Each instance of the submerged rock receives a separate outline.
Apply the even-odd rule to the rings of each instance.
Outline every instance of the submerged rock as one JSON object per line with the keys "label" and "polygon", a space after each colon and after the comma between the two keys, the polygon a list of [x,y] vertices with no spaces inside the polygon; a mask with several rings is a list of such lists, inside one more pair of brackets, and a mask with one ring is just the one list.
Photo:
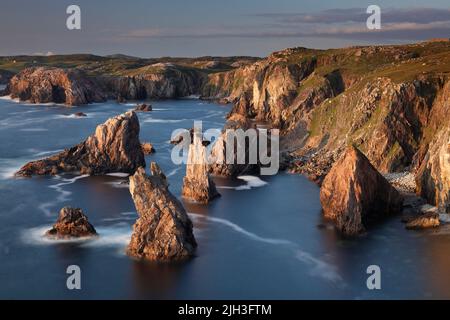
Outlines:
{"label": "submerged rock", "polygon": [[84,113],[82,112],[78,112],[74,114],[76,117],[86,117],[88,116]]}
{"label": "submerged rock", "polygon": [[140,130],[139,121],[135,113],[131,111],[121,115],[112,118],[97,127],[94,134],[90,136],[87,140],[77,145],[58,154],[45,159],[31,162],[22,167],[16,174],[16,176],[24,176],[57,174],[63,172],[72,172],[79,171],[83,174],[98,175],[116,172],[121,172],[133,174],[138,167],[145,166],[145,160],[139,139],[139,132]]}
{"label": "submerged rock", "polygon": [[207,203],[220,195],[217,191],[215,184],[208,173],[207,150],[202,141],[202,137],[201,133],[194,133],[193,143],[189,145],[188,159],[186,169],[186,175],[183,180],[182,194],[184,198],[201,203]]}
{"label": "submerged rock", "polygon": [[150,105],[148,105],[144,103],[142,104],[138,104],[135,109],[135,111],[140,112],[148,112],[152,111],[152,106]]}
{"label": "submerged rock", "polygon": [[127,253],[131,256],[143,259],[158,261],[171,261],[182,260],[193,256],[197,245],[193,233],[193,225],[184,208],[180,201],[170,193],[166,177],[162,173],[161,169],[153,162],[151,166],[152,176],[147,176],[143,168],[139,168],[134,175],[130,177],[130,192],[134,201],[139,217],[134,225],[132,237],[127,249]]}
{"label": "submerged rock", "polygon": [[432,228],[437,227],[440,225],[439,214],[435,212],[428,212],[428,213],[412,219],[406,223],[406,228],[409,229],[416,229],[414,230]]}
{"label": "submerged rock", "polygon": [[145,142],[141,144],[141,148],[144,154],[145,155],[149,155],[155,152],[155,150],[152,144],[148,142]]}
{"label": "submerged rock", "polygon": [[398,191],[388,183],[386,179],[373,167],[369,161],[360,151],[353,147],[349,147],[342,158],[336,162],[324,180],[321,188],[320,197],[323,210],[324,216],[334,221],[337,227],[343,234],[353,236],[365,231],[370,225],[384,217],[401,212],[402,208],[402,198]]}
{"label": "submerged rock", "polygon": [[97,235],[95,228],[90,224],[87,217],[81,209],[77,208],[64,207],[60,212],[58,218],[56,222],[51,229],[46,232],[45,236],[54,239],[62,239],[82,237],[88,237]]}

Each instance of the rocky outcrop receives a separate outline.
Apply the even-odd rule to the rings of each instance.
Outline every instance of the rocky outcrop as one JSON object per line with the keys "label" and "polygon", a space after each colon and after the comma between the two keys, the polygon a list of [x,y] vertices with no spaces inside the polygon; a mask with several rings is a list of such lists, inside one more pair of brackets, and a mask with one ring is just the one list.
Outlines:
{"label": "rocky outcrop", "polygon": [[406,229],[416,230],[432,228],[438,227],[440,224],[439,215],[438,213],[430,212],[410,220],[406,224]]}
{"label": "rocky outcrop", "polygon": [[186,175],[183,180],[182,196],[189,200],[201,203],[207,203],[220,195],[217,191],[215,185],[208,172],[207,151],[202,142],[202,134],[199,132],[195,132],[193,142],[189,145],[189,149],[186,170]]}
{"label": "rocky outcrop", "polygon": [[417,177],[418,194],[426,199],[432,204],[438,207],[441,212],[450,213],[450,127],[441,130],[432,142],[421,165],[418,170]]}
{"label": "rocky outcrop", "polygon": [[[32,103],[62,103],[68,105],[79,105],[104,101],[108,98],[115,99],[120,103],[130,100],[162,99],[178,98],[200,93],[206,74],[198,69],[186,67],[169,63],[156,63],[139,68],[132,71],[117,75],[105,74],[100,69],[98,74],[93,75],[78,68],[68,69],[45,67],[26,68],[10,79],[5,92],[18,99]],[[151,112],[151,105],[136,111]],[[85,68],[90,71],[92,66]]]}
{"label": "rocky outcrop", "polygon": [[168,190],[166,177],[161,175],[161,171],[157,165],[152,163],[151,167],[152,171],[152,176],[147,176],[143,168],[139,168],[134,175],[130,177],[130,192],[134,201],[139,217],[134,225],[132,237],[127,249],[127,253],[131,256],[141,259],[157,261],[170,261],[183,260],[194,255],[196,246],[197,246],[193,233],[193,225],[181,203]]}
{"label": "rocky outcrop", "polygon": [[101,102],[106,100],[106,96],[97,84],[95,80],[88,77],[82,71],[75,69],[67,69],[41,67],[25,69],[10,80],[6,90],[13,98],[17,98],[23,101],[28,101],[32,103],[63,103],[67,105],[81,105],[96,102]]}
{"label": "rocky outcrop", "polygon": [[88,218],[81,209],[77,209],[68,207],[64,207],[60,212],[58,218],[56,222],[51,229],[46,232],[45,236],[52,239],[63,239],[85,237],[90,237],[98,235],[95,229],[89,222]]}
{"label": "rocky outcrop", "polygon": [[123,172],[133,174],[138,167],[145,166],[145,161],[141,146],[139,139],[139,132],[140,130],[139,121],[135,113],[131,111],[121,115],[112,118],[97,127],[94,134],[89,137],[83,142],[58,154],[45,159],[31,162],[22,167],[16,174],[18,176],[24,176],[57,174],[63,172],[73,172],[78,171],[83,174],[98,175],[117,172]]}
{"label": "rocky outcrop", "polygon": [[103,77],[102,82],[106,91],[109,92],[111,97],[126,100],[164,99],[184,97],[195,94],[199,92],[204,80],[204,74],[192,68],[187,68],[169,63],[159,63],[146,66],[134,71],[133,75],[113,77]]}
{"label": "rocky outcrop", "polygon": [[148,112],[152,111],[152,106],[144,103],[140,104],[138,104],[135,109],[136,112]]}
{"label": "rocky outcrop", "polygon": [[400,212],[402,208],[402,197],[370,163],[369,161],[360,151],[353,147],[349,147],[342,158],[336,162],[323,182],[321,189],[320,196],[323,212],[325,217],[334,221],[338,229],[345,235],[354,236],[366,230],[372,224],[387,216],[395,214]]}
{"label": "rocky outcrop", "polygon": [[144,155],[149,155],[155,152],[155,150],[152,144],[148,142],[145,142],[141,144],[141,148]]}

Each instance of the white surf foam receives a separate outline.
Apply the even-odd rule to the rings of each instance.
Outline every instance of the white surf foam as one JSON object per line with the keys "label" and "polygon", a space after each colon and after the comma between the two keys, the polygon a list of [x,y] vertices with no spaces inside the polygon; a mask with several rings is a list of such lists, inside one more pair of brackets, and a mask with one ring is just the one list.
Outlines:
{"label": "white surf foam", "polygon": [[43,128],[23,128],[25,129],[21,129],[18,131],[29,132],[44,132],[49,131],[49,129]]}
{"label": "white surf foam", "polygon": [[24,162],[24,160],[20,159],[0,159],[0,179],[5,180],[14,178],[14,174],[21,168]]}
{"label": "white surf foam", "polygon": [[1,96],[0,98],[1,100],[5,100],[14,102],[18,103],[21,101],[17,98],[12,99],[10,95],[5,95],[7,96]]}
{"label": "white surf foam", "polygon": [[52,216],[53,214],[50,208],[54,207],[59,203],[65,202],[69,200],[72,193],[63,189],[64,186],[72,184],[79,180],[90,176],[88,175],[82,175],[70,179],[64,178],[60,176],[55,176],[55,179],[61,180],[62,182],[49,186],[49,188],[54,189],[59,194],[54,201],[43,203],[37,207],[47,216]]}
{"label": "white surf foam", "polygon": [[129,187],[130,186],[126,183],[122,183],[125,182],[122,180],[118,180],[120,181],[109,182],[105,182],[105,184],[110,186],[114,188],[123,189],[128,189]]}
{"label": "white surf foam", "polygon": [[57,149],[59,150],[42,151],[36,153],[35,156],[40,157],[49,155],[53,155],[61,152],[65,150],[62,149]]}
{"label": "white surf foam", "polygon": [[117,177],[124,178],[128,177],[131,175],[127,173],[117,172],[115,173],[108,173],[107,176]]}
{"label": "white surf foam", "polygon": [[241,234],[253,240],[268,244],[286,246],[286,248],[293,250],[294,256],[296,259],[310,266],[311,268],[311,275],[319,277],[332,282],[341,286],[345,286],[343,280],[333,266],[324,261],[314,257],[309,253],[303,250],[301,250],[297,244],[291,241],[283,239],[265,238],[248,231],[236,224],[228,220],[219,218],[202,215],[194,213],[189,213],[189,216],[196,220],[204,220],[224,225]]}
{"label": "white surf foam", "polygon": [[181,170],[181,167],[178,167],[174,169],[169,172],[169,173],[165,176],[170,177],[174,175],[179,171]]}
{"label": "white surf foam", "polygon": [[69,114],[71,115],[56,115],[52,118],[55,119],[85,119],[89,117],[86,113],[86,116],[78,116],[74,114]]}
{"label": "white surf foam", "polygon": [[183,99],[192,100],[198,100],[200,99],[200,95],[196,95],[192,94],[194,95],[188,95],[190,96],[183,97]]}
{"label": "white surf foam", "polygon": [[85,237],[66,239],[50,239],[44,236],[47,230],[51,229],[53,225],[44,225],[46,226],[41,226],[24,230],[21,235],[21,238],[24,243],[28,245],[51,245],[65,243],[82,243],[88,241],[90,241],[94,238],[90,237]]}
{"label": "white surf foam", "polygon": [[109,222],[119,222],[130,221],[134,221],[138,218],[136,217],[127,216],[124,216],[120,217],[116,217],[106,218],[102,219],[102,221]]}
{"label": "white surf foam", "polygon": [[185,121],[187,121],[187,119],[160,119],[148,118],[146,119],[145,119],[141,122],[148,123],[177,123]]}
{"label": "white surf foam", "polygon": [[78,244],[83,247],[110,247],[118,250],[118,253],[123,254],[125,253],[125,249],[131,239],[132,229],[129,224],[120,223],[110,226],[101,226],[96,228],[98,235],[97,237],[86,237],[66,239],[50,239],[44,236],[47,230],[51,229],[52,225],[41,226],[24,230],[21,234],[21,238],[24,243],[28,245],[39,246],[63,244],[67,243]]}
{"label": "white surf foam", "polygon": [[133,211],[134,212],[122,212],[119,214],[126,216],[137,216],[137,213]]}
{"label": "white surf foam", "polygon": [[240,191],[241,190],[249,190],[253,188],[263,187],[264,186],[269,184],[258,177],[254,176],[247,175],[245,176],[238,176],[237,178],[246,182],[246,184],[239,186],[235,187],[229,186],[216,186],[216,188],[221,189],[231,189]]}

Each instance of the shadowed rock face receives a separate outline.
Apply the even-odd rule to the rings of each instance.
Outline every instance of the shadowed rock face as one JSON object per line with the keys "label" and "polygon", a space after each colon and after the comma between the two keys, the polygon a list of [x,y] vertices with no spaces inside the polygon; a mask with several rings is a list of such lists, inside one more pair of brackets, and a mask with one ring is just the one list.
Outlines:
{"label": "shadowed rock face", "polygon": [[336,162],[324,180],[321,189],[320,198],[323,209],[324,216],[334,221],[337,227],[343,234],[353,236],[365,231],[371,224],[386,216],[401,212],[402,206],[402,198],[396,189],[394,189],[382,175],[371,165],[369,161],[360,151],[353,147],[349,147],[342,158]]}
{"label": "shadowed rock face", "polygon": [[418,170],[417,177],[418,194],[426,198],[429,202],[438,207],[441,212],[450,213],[450,128],[446,128],[436,135],[435,139],[430,146],[424,160]]}
{"label": "shadowed rock face", "polygon": [[143,259],[158,261],[172,261],[183,260],[193,256],[197,245],[193,233],[193,226],[191,221],[181,203],[172,195],[168,189],[168,183],[160,168],[153,162],[151,166],[152,176],[147,176],[143,168],[139,168],[134,175],[130,177],[130,192],[134,201],[139,217],[134,225],[132,237],[127,249],[127,253],[131,256]]}
{"label": "shadowed rock face", "polygon": [[119,97],[126,100],[160,99],[166,99],[183,97],[198,93],[204,80],[205,75],[201,72],[187,69],[173,65],[159,63],[159,64],[147,66],[154,71],[144,71],[134,76],[106,77],[102,80],[103,84],[106,89],[112,96]]}
{"label": "shadowed rock face", "polygon": [[106,100],[106,96],[93,80],[90,79],[79,70],[71,69],[65,70],[58,68],[49,68],[40,67],[36,68],[29,68],[25,69],[11,79],[6,90],[10,94],[12,98],[18,98],[22,101],[28,101],[32,103],[47,103],[51,102],[58,103],[63,103],[67,105],[81,105],[96,102],[101,102]]}
{"label": "shadowed rock face", "polygon": [[89,222],[87,216],[83,213],[81,209],[77,209],[66,207],[60,210],[59,216],[55,224],[52,228],[46,232],[46,236],[50,238],[57,239],[64,239],[78,237],[83,237],[96,236],[97,234],[96,230]]}
{"label": "shadowed rock face", "polygon": [[41,160],[30,162],[20,169],[16,174],[18,176],[24,176],[57,174],[61,172],[70,172],[79,171],[84,174],[98,175],[115,172],[123,172],[133,174],[138,167],[145,166],[145,161],[139,138],[140,127],[138,118],[134,112],[131,111],[126,113],[112,118],[97,127],[94,134],[87,138],[87,140],[71,148],[51,157]]}
{"label": "shadowed rock face", "polygon": [[[227,146],[227,129],[241,129],[245,131],[251,127],[250,121],[245,117],[239,114],[232,114],[228,119],[221,135],[214,144],[212,148],[210,157],[214,159],[209,166],[208,170],[212,175],[230,177],[235,177],[244,174],[251,174],[259,172],[259,165],[247,163],[242,164],[238,163],[236,152],[233,151],[234,155],[234,161],[231,163],[227,163],[226,158],[227,148],[231,148],[235,147]],[[248,149],[249,143],[255,143],[255,141],[250,142],[246,141],[245,149],[248,154],[249,148]],[[246,160],[248,157],[246,154]]]}
{"label": "shadowed rock face", "polygon": [[11,72],[6,70],[1,70],[0,68],[0,85],[4,85],[7,84],[14,75],[15,74]]}
{"label": "shadowed rock face", "polygon": [[206,148],[202,142],[202,137],[201,133],[195,133],[194,136],[193,142],[189,147],[188,161],[186,168],[186,175],[183,180],[183,186],[182,193],[183,197],[189,200],[201,203],[207,203],[220,195],[217,191],[214,183],[208,173],[207,154]]}

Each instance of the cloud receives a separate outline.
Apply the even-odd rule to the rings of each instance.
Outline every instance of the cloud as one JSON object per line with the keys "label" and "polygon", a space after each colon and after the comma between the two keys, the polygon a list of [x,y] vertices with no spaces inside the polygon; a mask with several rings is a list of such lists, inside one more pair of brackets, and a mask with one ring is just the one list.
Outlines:
{"label": "cloud", "polygon": [[450,34],[450,9],[424,8],[402,9],[382,9],[381,18],[382,25],[380,30],[370,30],[365,26],[368,15],[365,8],[351,8],[349,9],[330,9],[312,13],[267,13],[251,15],[256,18],[264,18],[264,23],[258,19],[254,24],[226,26],[216,26],[209,28],[204,27],[200,28],[193,27],[185,28],[154,28],[131,30],[122,36],[126,38],[296,38],[319,37],[329,37],[345,39],[372,40],[424,40],[430,38],[448,38]]}
{"label": "cloud", "polygon": [[31,55],[38,56],[52,56],[55,54],[51,51],[46,52],[48,53],[36,52]]}
{"label": "cloud", "polygon": [[[312,23],[329,24],[352,22],[365,22],[368,16],[366,12],[366,8],[350,8],[346,9],[330,9],[321,11],[314,13],[271,13],[255,14],[256,17],[268,18],[283,23],[304,23],[308,24]],[[428,23],[442,21],[450,21],[450,9],[426,8],[396,9],[395,8],[385,9],[381,8],[382,17],[382,21],[388,23],[401,23],[405,22],[420,23]]]}

